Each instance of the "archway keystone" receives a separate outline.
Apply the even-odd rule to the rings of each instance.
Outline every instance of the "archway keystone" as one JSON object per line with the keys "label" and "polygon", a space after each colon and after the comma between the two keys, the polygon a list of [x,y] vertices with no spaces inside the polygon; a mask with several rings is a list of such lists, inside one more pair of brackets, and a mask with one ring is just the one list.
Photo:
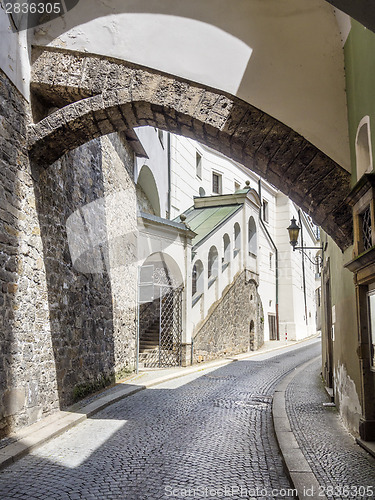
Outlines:
{"label": "archway keystone", "polygon": [[308,141],[284,124],[249,104],[226,93],[130,63],[95,55],[70,52],[54,48],[34,48],[31,87],[36,113],[41,119],[29,128],[29,148],[31,160],[38,165],[47,166],[69,151],[97,137],[117,131],[131,131],[134,127],[148,125],[196,139],[246,166],[274,185],[294,201],[344,249],[352,243],[352,221],[351,210],[345,200],[350,190],[350,174]]}

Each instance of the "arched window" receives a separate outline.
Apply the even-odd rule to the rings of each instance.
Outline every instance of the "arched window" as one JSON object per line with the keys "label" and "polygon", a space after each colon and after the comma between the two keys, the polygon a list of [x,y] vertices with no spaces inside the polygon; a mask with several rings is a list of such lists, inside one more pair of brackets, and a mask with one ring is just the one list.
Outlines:
{"label": "arched window", "polygon": [[236,222],[234,226],[234,258],[240,252],[241,246],[241,231],[239,223]]}
{"label": "arched window", "polygon": [[214,282],[218,275],[218,252],[215,246],[211,246],[208,256],[208,276],[209,282],[208,284],[209,286]]}
{"label": "arched window", "polygon": [[197,260],[194,265],[192,273],[192,296],[198,296],[202,294],[204,289],[204,272],[203,263],[199,260]]}
{"label": "arched window", "polygon": [[361,177],[366,173],[371,172],[373,167],[372,162],[372,149],[371,145],[370,124],[370,120],[369,116],[365,116],[361,121],[358,126],[355,146],[356,152],[356,158],[357,180]]}
{"label": "arched window", "polygon": [[150,168],[146,165],[143,165],[138,176],[136,188],[137,190],[137,203],[139,211],[149,213],[160,217],[161,213],[159,195],[154,175]]}
{"label": "arched window", "polygon": [[226,269],[228,266],[230,262],[231,258],[230,238],[228,234],[226,233],[223,237],[223,255],[222,270]]}
{"label": "arched window", "polygon": [[253,217],[250,217],[248,227],[248,246],[249,254],[255,256],[257,256],[257,233],[255,221]]}

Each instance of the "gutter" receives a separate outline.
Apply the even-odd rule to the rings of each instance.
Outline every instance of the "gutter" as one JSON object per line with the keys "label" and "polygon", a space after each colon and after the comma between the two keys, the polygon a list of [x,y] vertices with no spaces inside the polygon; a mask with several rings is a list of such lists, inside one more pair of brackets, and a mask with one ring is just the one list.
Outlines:
{"label": "gutter", "polygon": [[[275,251],[275,270],[276,288],[275,292],[276,296],[276,303],[275,307],[276,313],[276,327],[277,339],[280,340],[279,325],[279,268],[278,249],[271,236],[262,218],[262,202],[259,211],[259,219],[262,226],[273,247]],[[259,178],[258,185],[258,192],[260,200],[262,200],[261,192],[262,190],[261,181]]]}

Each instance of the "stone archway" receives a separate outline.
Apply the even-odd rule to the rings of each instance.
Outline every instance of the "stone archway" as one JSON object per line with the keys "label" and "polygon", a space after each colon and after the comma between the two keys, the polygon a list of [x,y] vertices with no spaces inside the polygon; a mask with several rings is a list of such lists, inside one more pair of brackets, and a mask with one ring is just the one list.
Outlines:
{"label": "stone archway", "polygon": [[116,131],[131,131],[135,126],[150,125],[195,139],[215,149],[246,166],[274,185],[294,201],[344,249],[352,243],[352,221],[351,210],[345,200],[350,190],[350,174],[301,136],[284,124],[258,109],[243,101],[226,93],[130,63],[95,55],[70,52],[54,48],[34,48],[31,86],[35,115],[42,119],[29,128],[29,154],[34,164],[47,166],[69,151],[97,137]]}

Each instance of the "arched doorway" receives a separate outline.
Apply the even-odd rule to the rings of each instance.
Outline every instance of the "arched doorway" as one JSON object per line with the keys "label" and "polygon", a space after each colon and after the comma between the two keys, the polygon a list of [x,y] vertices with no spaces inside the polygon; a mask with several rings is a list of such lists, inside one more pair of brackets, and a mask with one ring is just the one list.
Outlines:
{"label": "arched doorway", "polygon": [[181,366],[183,320],[182,313],[182,297],[184,286],[181,272],[177,263],[171,256],[162,252],[156,252],[148,257],[139,269],[138,284],[138,350],[139,354],[138,363],[147,368]]}

